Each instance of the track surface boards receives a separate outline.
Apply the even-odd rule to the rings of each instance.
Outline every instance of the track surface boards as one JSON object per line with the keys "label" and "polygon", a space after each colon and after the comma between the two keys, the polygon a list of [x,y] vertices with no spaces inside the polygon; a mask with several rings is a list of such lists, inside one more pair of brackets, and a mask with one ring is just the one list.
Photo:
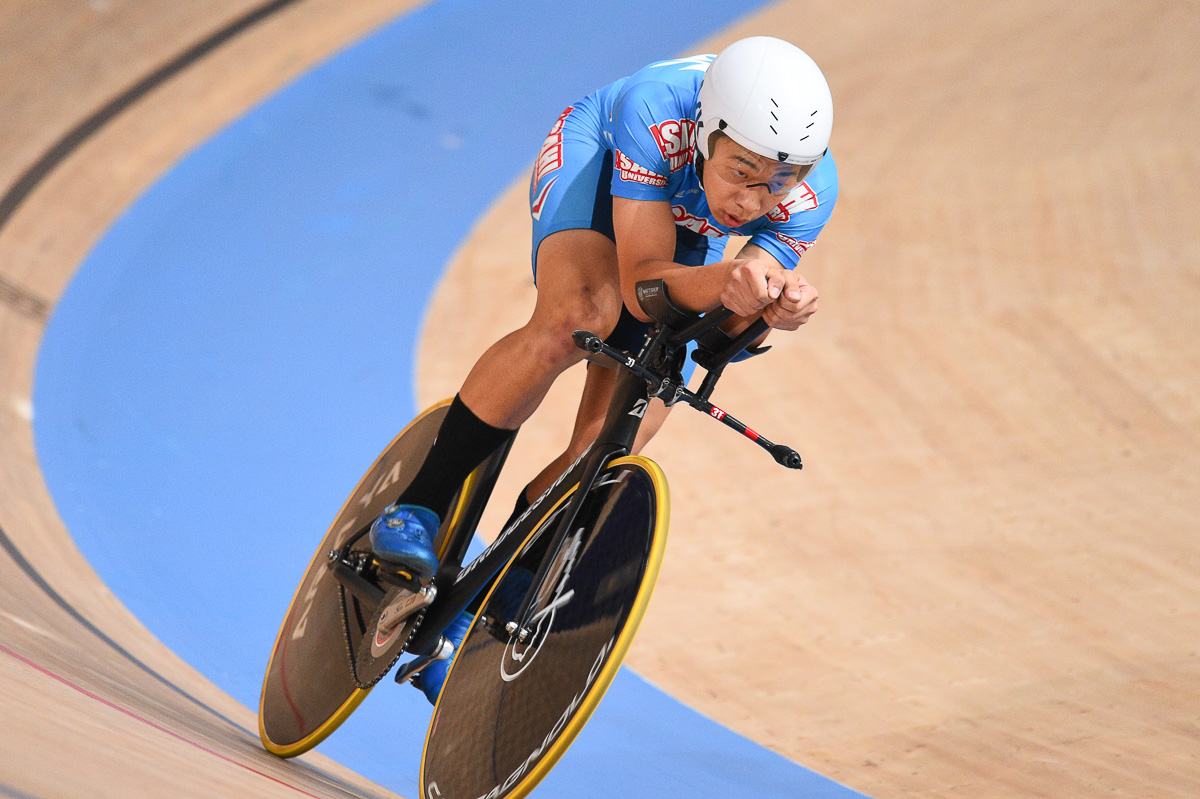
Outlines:
{"label": "track surface boards", "polygon": [[[1194,710],[1200,702],[1200,660],[1193,638],[1200,621],[1200,449],[1200,347],[1194,313],[1200,302],[1200,163],[1193,146],[1200,121],[1200,13],[1189,3],[1015,3],[979,5],[926,1],[853,4],[781,3],[710,44],[761,32],[795,38],[830,76],[837,117],[832,140],[843,190],[830,224],[798,268],[821,292],[821,309],[802,332],[773,336],[771,354],[730,369],[714,400],[768,436],[796,446],[806,463],[799,475],[772,466],[761,452],[687,409],[678,410],[645,454],[661,463],[673,486],[671,542],[655,596],[627,663],[664,690],[739,732],[872,797],[1193,796],[1200,790],[1200,746]],[[423,400],[453,391],[483,347],[525,321],[531,302],[525,184],[518,181],[462,248],[432,304],[418,376]],[[504,495],[558,447],[574,416],[566,378],[514,446]],[[750,643],[732,647],[722,634],[745,629]],[[486,302],[472,302],[476,285],[488,285]]]}
{"label": "track surface boards", "polygon": [[[5,723],[0,730],[0,794],[18,796],[395,796],[315,754],[297,768],[267,755],[258,743],[253,712],[239,705],[162,647],[104,588],[70,542],[40,476],[30,430],[32,379],[41,333],[56,300],[90,246],[127,204],[182,153],[293,76],[411,6],[412,2],[359,2],[351,14],[339,3],[307,0],[276,9],[149,91],[64,153],[19,205],[7,208],[0,234],[0,542],[0,698]],[[6,193],[62,140],[144,78],[268,4],[234,0],[137,4],[99,0],[91,3],[15,2],[0,7],[0,185]]]}
{"label": "track surface boards", "polygon": [[[929,1],[844,7],[785,1],[724,38],[769,31],[800,41],[828,71],[839,111],[834,140],[845,188],[830,227],[800,268],[822,292],[822,309],[809,327],[726,379],[717,401],[806,456],[801,476],[773,469],[756,450],[682,410],[650,451],[671,477],[674,499],[672,548],[629,663],[667,690],[724,723],[871,796],[1195,796],[1200,779],[1195,721],[1200,665],[1192,640],[1198,622],[1200,358],[1193,313],[1200,296],[1200,163],[1191,144],[1200,125],[1200,16],[1189,3],[1010,3],[984,7]],[[94,579],[69,542],[39,476],[28,420],[33,365],[45,317],[89,246],[135,195],[187,148],[295,72],[409,5],[401,2],[352,4],[308,0],[251,30],[151,94],[77,149],[0,229],[0,520],[8,547],[0,560],[0,753],[0,792],[15,795],[385,795],[317,758],[310,769],[283,768],[257,748],[251,716],[160,647]],[[13,2],[0,9],[0,178],[6,188],[60,136],[135,81],[256,4]],[[529,306],[527,222],[517,186],[462,249],[432,315],[420,379],[423,400],[445,397],[486,344],[522,321]],[[510,479],[554,450],[572,413],[566,384],[545,408],[546,429],[522,433]],[[718,637],[734,622],[752,631],[754,665]],[[713,490],[713,465],[754,478],[747,491]],[[438,337],[439,308],[458,307],[470,326]],[[463,274],[490,281],[486,307],[471,304]],[[697,615],[714,585],[739,600]]]}

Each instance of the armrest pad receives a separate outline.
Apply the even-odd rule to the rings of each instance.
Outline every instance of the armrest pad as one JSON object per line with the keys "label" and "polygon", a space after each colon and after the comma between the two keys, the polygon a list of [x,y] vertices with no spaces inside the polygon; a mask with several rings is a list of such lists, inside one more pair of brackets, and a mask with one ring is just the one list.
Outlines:
{"label": "armrest pad", "polygon": [[699,318],[699,314],[695,314],[680,308],[671,301],[664,280],[640,281],[636,286],[636,297],[641,308],[650,318],[672,330],[677,331],[693,323]]}

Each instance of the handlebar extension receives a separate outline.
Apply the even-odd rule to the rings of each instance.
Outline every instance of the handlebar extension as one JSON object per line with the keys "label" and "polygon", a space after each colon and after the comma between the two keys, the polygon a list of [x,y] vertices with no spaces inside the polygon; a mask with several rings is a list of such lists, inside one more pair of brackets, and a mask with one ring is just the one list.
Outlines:
{"label": "handlebar extension", "polygon": [[[597,335],[588,331],[578,330],[571,334],[577,346],[591,354],[601,354],[615,361],[646,381],[650,384],[652,398],[670,394],[669,404],[681,400],[686,402],[694,408],[740,433],[768,451],[777,462],[787,468],[802,469],[801,456],[787,445],[773,443],[708,401],[705,387],[710,392],[712,383],[719,376],[721,368],[709,373],[699,394],[686,389],[678,375],[666,376],[657,373],[633,357],[607,344]],[[747,335],[747,341],[741,343],[743,347],[750,342]]]}

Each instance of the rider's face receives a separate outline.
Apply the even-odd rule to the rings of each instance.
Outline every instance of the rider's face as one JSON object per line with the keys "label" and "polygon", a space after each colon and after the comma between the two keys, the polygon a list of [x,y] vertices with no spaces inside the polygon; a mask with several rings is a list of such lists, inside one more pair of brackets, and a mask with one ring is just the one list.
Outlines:
{"label": "rider's face", "polygon": [[798,185],[808,171],[807,167],[785,164],[761,156],[743,147],[725,135],[716,135],[714,139],[710,158],[703,166],[703,185],[710,210],[717,221],[729,227],[738,227],[762,216],[784,200],[787,194]]}

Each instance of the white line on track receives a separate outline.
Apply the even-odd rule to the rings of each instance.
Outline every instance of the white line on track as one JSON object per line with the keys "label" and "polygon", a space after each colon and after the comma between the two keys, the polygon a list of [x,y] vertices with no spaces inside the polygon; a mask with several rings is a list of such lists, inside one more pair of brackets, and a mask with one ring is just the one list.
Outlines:
{"label": "white line on track", "polygon": [[5,611],[0,611],[0,615],[6,618],[13,623],[38,635],[51,640],[58,640],[57,636],[23,619]]}
{"label": "white line on track", "polygon": [[33,407],[29,398],[19,397],[14,397],[12,400],[12,406],[15,411],[21,418],[27,422],[31,422],[33,415]]}

